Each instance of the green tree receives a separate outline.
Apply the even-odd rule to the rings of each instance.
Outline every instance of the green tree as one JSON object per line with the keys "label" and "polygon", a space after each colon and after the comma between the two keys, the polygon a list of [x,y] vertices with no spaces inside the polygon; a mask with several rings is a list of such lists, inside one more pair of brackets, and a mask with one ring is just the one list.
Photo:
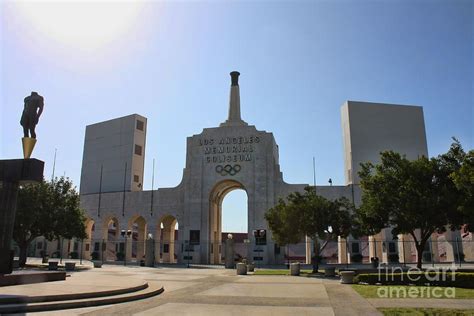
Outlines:
{"label": "green tree", "polygon": [[67,178],[62,177],[51,182],[43,181],[39,183],[30,184],[22,186],[19,191],[17,209],[13,234],[13,238],[17,244],[20,250],[20,256],[19,260],[20,266],[24,266],[26,262],[27,252],[28,246],[36,237],[43,236],[48,240],[58,239],[63,238],[70,239],[74,237],[82,239],[86,238],[85,227],[85,217],[84,213],[80,208],[80,199],[76,190],[71,181]]}
{"label": "green tree", "polygon": [[460,194],[453,181],[451,175],[460,168],[464,153],[459,143],[455,140],[448,152],[435,158],[421,157],[415,160],[409,160],[397,153],[390,151],[381,153],[381,163],[375,166],[370,163],[363,164],[359,175],[361,179],[362,197],[362,204],[357,211],[357,217],[361,231],[369,235],[377,233],[383,228],[392,227],[392,235],[405,234],[411,235],[415,243],[418,256],[417,267],[422,268],[422,253],[429,238],[436,231],[440,233],[446,231],[447,227],[451,229],[459,229],[466,219],[463,213],[459,211]]}
{"label": "green tree", "polygon": [[299,243],[306,235],[314,240],[314,257],[312,258],[313,268],[314,272],[318,271],[319,255],[330,240],[334,240],[337,236],[346,237],[349,235],[352,229],[353,215],[353,206],[351,202],[345,198],[341,198],[334,200],[329,200],[321,196],[316,194],[313,187],[306,187],[304,193],[295,192],[290,194],[286,199],[280,199],[277,205],[267,211],[265,216],[273,235],[274,240],[281,245],[285,245]]}
{"label": "green tree", "polygon": [[467,228],[472,231],[474,227],[474,150],[470,150],[464,157],[461,167],[452,174],[452,178],[456,186],[461,193],[460,210],[466,218],[465,224],[467,224]]}

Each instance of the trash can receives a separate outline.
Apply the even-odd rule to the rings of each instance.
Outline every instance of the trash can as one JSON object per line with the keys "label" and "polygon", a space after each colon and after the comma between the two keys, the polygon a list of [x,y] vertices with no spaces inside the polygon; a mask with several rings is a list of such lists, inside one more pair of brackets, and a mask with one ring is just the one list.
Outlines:
{"label": "trash can", "polygon": [[237,263],[237,275],[246,275],[247,273],[247,265],[244,263]]}
{"label": "trash can", "polygon": [[299,276],[300,274],[300,263],[298,262],[296,263],[292,263],[290,266],[290,275],[295,276]]}

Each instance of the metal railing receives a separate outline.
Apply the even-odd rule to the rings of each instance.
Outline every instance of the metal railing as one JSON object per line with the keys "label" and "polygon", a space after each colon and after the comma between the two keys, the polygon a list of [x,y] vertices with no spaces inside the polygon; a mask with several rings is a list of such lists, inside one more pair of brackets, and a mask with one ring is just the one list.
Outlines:
{"label": "metal railing", "polygon": [[[35,257],[42,257],[46,255],[50,258],[64,259],[97,260],[107,263],[124,264],[142,264],[146,257],[147,250],[152,252],[153,259],[156,264],[197,264],[202,263],[223,264],[226,258],[225,241],[203,241],[195,242],[187,240],[179,240],[171,241],[161,240],[141,241],[132,239],[114,240],[67,240],[47,242],[42,237],[31,243],[28,252],[28,256]],[[318,249],[318,261],[322,264],[344,264],[349,265],[372,264],[372,258],[377,257],[380,263],[397,265],[416,264],[417,258],[415,243],[411,241],[390,240],[386,241],[360,240],[356,241],[338,241],[318,242],[319,246],[324,245],[323,249]],[[314,246],[313,242],[293,244],[281,246],[271,241],[257,243],[253,241],[246,242],[240,241],[233,241],[234,262],[241,261],[245,259],[258,265],[287,264],[294,262],[308,263],[315,258]],[[428,242],[422,255],[422,263],[427,264],[447,264],[454,263],[461,266],[466,263],[474,263],[474,240],[457,239],[452,241],[440,240],[432,240]],[[152,245],[147,247],[147,243],[151,241]],[[18,247],[14,247],[18,256]]]}

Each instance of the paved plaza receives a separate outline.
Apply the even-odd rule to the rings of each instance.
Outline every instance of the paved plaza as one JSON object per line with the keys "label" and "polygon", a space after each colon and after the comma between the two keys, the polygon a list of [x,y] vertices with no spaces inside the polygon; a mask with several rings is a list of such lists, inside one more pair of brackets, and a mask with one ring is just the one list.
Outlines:
{"label": "paved plaza", "polygon": [[[347,285],[341,285],[338,279],[324,279],[304,277],[247,275],[248,276],[235,276],[235,271],[217,268],[209,269],[161,268],[128,267],[109,265],[99,269],[95,269],[75,273],[65,281],[29,285],[26,294],[32,295],[35,290],[43,293],[56,287],[53,291],[61,290],[72,291],[78,279],[81,286],[88,282],[96,289],[102,289],[104,282],[108,284],[139,285],[144,280],[154,287],[162,287],[166,290],[160,295],[141,300],[113,305],[35,313],[27,315],[114,315],[240,315],[245,314],[278,315],[379,315],[376,309]],[[5,288],[9,295],[17,294],[25,289],[17,287]]]}
{"label": "paved plaza", "polygon": [[338,278],[253,275],[237,276],[234,271],[221,268],[187,268],[167,267],[151,268],[131,266],[106,265],[102,268],[71,273],[67,280],[37,284],[3,287],[0,298],[16,295],[29,296],[80,293],[95,291],[111,291],[123,288],[138,287],[147,282],[149,288],[143,291],[151,291],[161,288],[165,289],[163,293],[152,297],[118,304],[32,313],[28,315],[199,315],[243,315],[247,314],[272,315],[382,315],[376,308],[387,307],[420,307],[474,309],[474,300],[470,299],[365,299],[355,292],[351,286],[340,284]]}

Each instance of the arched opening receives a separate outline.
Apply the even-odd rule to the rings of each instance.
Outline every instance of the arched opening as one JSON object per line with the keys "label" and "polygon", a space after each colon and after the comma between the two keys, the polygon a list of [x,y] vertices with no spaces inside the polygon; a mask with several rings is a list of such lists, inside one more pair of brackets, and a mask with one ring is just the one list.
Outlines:
{"label": "arched opening", "polygon": [[178,240],[178,228],[179,228],[177,219],[171,215],[165,215],[160,219],[157,230],[156,238],[158,242],[157,245],[160,248],[155,251],[156,261],[163,263],[176,263],[178,259],[178,252],[179,248],[176,244],[176,240]]}
{"label": "arched opening", "polygon": [[[234,242],[234,248],[236,259],[240,260],[243,258],[247,257],[249,243],[248,242],[248,200],[246,191],[242,189],[237,189],[230,191],[223,197],[222,206],[222,227],[221,240],[225,241],[227,235],[232,234]],[[221,247],[221,263],[224,259],[225,251],[222,251],[222,245]]]}
{"label": "arched opening", "polygon": [[[240,189],[246,192],[244,187],[241,183],[234,180],[225,180],[220,182],[215,186],[210,195],[210,212],[209,239],[210,243],[209,262],[212,264],[221,264],[223,259],[222,234],[223,200],[232,191]],[[240,230],[244,232],[238,237],[241,239],[242,249],[239,249],[239,255],[243,257],[247,257],[247,248],[244,240],[248,240],[248,224],[246,219],[245,222],[245,227],[243,228],[242,221],[236,220],[237,230]],[[236,215],[236,219],[243,215],[247,220],[248,216],[248,207],[245,207],[245,212],[239,211]],[[242,198],[242,194],[237,193],[234,197],[229,199],[231,204],[235,198],[240,199]],[[233,207],[242,208],[242,200]],[[232,228],[236,226],[227,226],[227,219],[226,221],[226,227]],[[227,209],[229,203],[226,203],[226,209]],[[230,214],[232,211],[232,207],[230,207]],[[231,219],[234,216],[228,215]],[[239,243],[237,240],[236,245]],[[226,217],[228,212],[226,211]]]}
{"label": "arched opening", "polygon": [[126,254],[127,258],[132,259],[140,260],[144,259],[145,253],[145,244],[147,232],[147,224],[145,219],[141,216],[133,216],[129,222],[128,229],[132,232],[129,238],[126,251],[128,253]]}
{"label": "arched opening", "polygon": [[119,222],[117,218],[113,217],[108,217],[103,223],[103,239],[105,243],[104,251],[103,256],[104,261],[114,261],[117,259],[117,255],[119,244],[120,233],[119,226]]}
{"label": "arched opening", "polygon": [[85,224],[86,228],[86,232],[87,238],[82,242],[84,243],[83,248],[83,254],[82,254],[84,259],[89,260],[93,257],[91,257],[92,249],[92,239],[95,228],[95,222],[91,219],[87,219]]}

